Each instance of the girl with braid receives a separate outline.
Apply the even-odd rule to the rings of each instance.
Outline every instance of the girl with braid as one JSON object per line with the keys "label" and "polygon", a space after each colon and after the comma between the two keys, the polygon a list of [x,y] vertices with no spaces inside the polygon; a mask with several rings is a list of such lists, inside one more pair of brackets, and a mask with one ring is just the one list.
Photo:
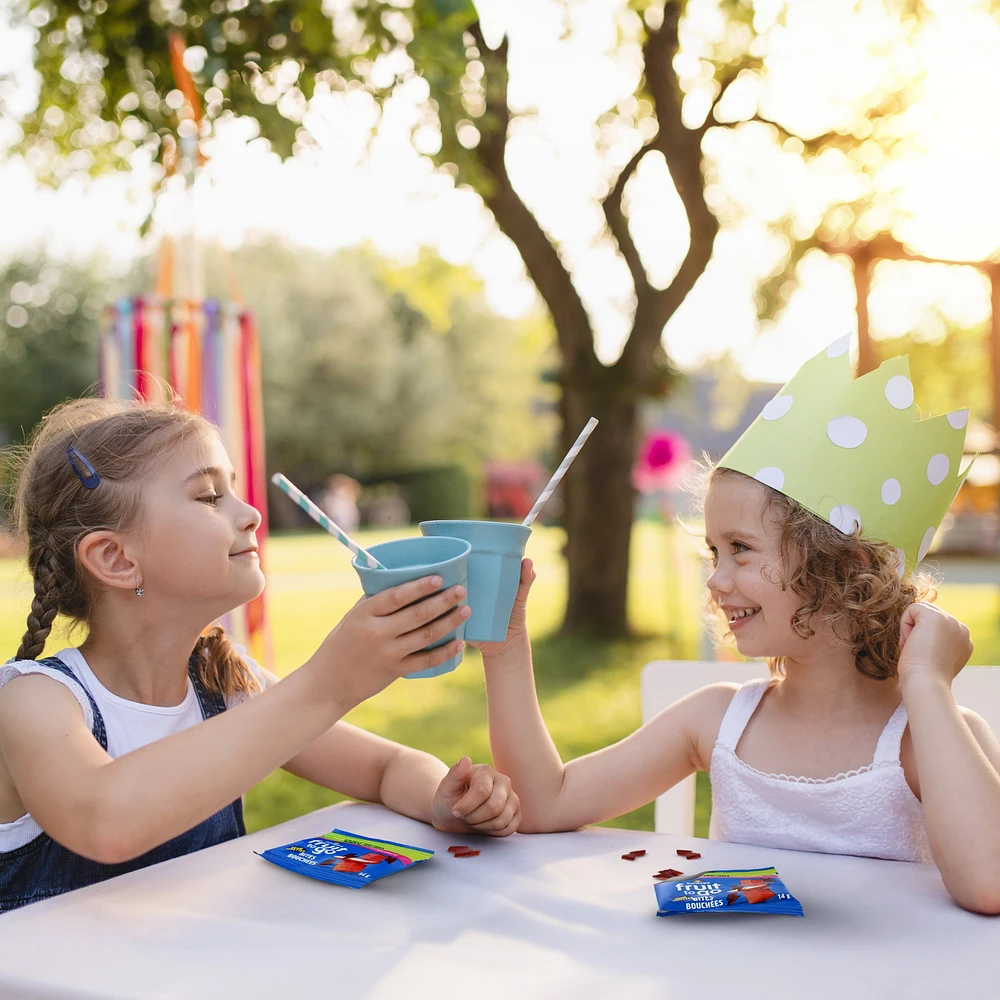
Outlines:
{"label": "girl with braid", "polygon": [[[363,800],[377,802],[446,831],[506,836],[518,826],[519,802],[505,777],[464,757],[450,769],[435,758],[343,723],[345,713],[403,675],[437,665],[458,652],[460,642],[423,651],[467,618],[462,587],[435,593],[442,581],[434,576],[397,587],[356,604],[304,665],[280,682],[235,648],[213,621],[260,594],[264,586],[255,537],[261,515],[234,493],[234,472],[216,429],[202,418],[171,406],[84,399],[61,407],[43,420],[25,457],[15,498],[18,525],[26,535],[34,595],[23,640],[14,658],[0,667],[0,910],[7,910],[243,835],[242,794],[277,767]],[[55,615],[63,614],[86,628],[82,645],[42,657]]]}

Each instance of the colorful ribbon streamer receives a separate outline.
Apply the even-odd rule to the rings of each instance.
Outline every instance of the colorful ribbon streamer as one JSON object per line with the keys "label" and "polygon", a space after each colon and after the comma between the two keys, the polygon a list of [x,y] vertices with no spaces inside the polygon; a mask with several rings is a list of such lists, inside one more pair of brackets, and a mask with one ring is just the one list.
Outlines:
{"label": "colorful ribbon streamer", "polygon": [[[114,398],[138,398],[157,402],[164,400],[164,384],[180,397],[186,409],[200,413],[218,426],[235,469],[242,498],[260,511],[263,520],[257,535],[262,569],[264,565],[268,522],[259,336],[252,313],[242,306],[214,301],[189,301],[149,296],[118,301],[106,311],[99,344],[99,375],[102,394]],[[228,617],[228,625],[235,639],[244,641],[254,658],[265,664],[271,659],[263,594]]]}

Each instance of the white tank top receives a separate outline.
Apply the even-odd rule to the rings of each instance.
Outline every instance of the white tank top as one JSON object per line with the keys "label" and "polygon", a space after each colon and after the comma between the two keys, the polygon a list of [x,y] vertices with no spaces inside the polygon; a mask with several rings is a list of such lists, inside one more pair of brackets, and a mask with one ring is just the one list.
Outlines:
{"label": "white tank top", "polygon": [[928,862],[932,861],[921,804],[907,784],[899,757],[900,741],[908,720],[905,707],[901,702],[886,725],[878,741],[872,764],[824,779],[764,773],[741,761],[735,751],[746,725],[771,682],[765,677],[745,683],[735,694],[723,720],[711,757],[712,808],[710,838],[775,848],[872,857],[892,860]]}
{"label": "white tank top", "polygon": [[[93,728],[93,709],[84,689],[93,697],[103,718],[107,735],[109,757],[118,758],[133,750],[187,729],[203,720],[201,709],[190,678],[184,699],[175,706],[156,706],[128,701],[110,692],[97,678],[79,649],[70,647],[53,654],[74,671],[77,682],[55,669],[33,660],[12,660],[0,665],[0,688],[15,677],[26,674],[42,674],[67,687],[78,701],[88,728]],[[41,833],[42,829],[30,814],[26,814],[9,823],[0,823],[0,852],[6,852],[25,845]],[[244,658],[262,686],[266,683],[259,666],[247,655],[243,647],[236,645],[236,649]],[[237,694],[227,699],[227,709],[246,700],[247,695]]]}

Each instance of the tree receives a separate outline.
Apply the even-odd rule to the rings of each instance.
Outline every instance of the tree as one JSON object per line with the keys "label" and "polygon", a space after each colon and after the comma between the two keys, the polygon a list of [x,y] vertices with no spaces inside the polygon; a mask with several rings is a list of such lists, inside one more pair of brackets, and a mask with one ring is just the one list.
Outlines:
{"label": "tree", "polygon": [[61,402],[83,394],[97,382],[98,319],[110,287],[91,269],[65,264],[54,264],[38,258],[14,261],[0,272],[0,446],[22,443],[46,411]]}
{"label": "tree", "polygon": [[909,357],[911,377],[914,384],[915,396],[922,414],[929,415],[945,413],[955,409],[968,407],[973,417],[990,423],[992,416],[992,397],[990,381],[984,374],[990,370],[989,330],[986,322],[969,327],[961,324],[933,309],[925,317],[922,326],[941,325],[939,335],[928,337],[923,329],[904,336],[874,341],[876,363],[904,354]]}
{"label": "tree", "polygon": [[[609,240],[628,269],[634,290],[630,334],[617,361],[603,365],[594,349],[594,325],[556,240],[547,233],[511,181],[505,156],[512,131],[532,112],[509,101],[508,41],[487,47],[471,0],[342,0],[326,6],[315,0],[199,0],[111,3],[106,0],[26,0],[28,16],[39,30],[37,61],[42,97],[38,111],[24,119],[25,146],[38,166],[61,176],[74,169],[95,169],[125,160],[136,150],[168,162],[175,153],[173,132],[191,135],[227,114],[250,115],[282,157],[310,142],[302,123],[309,102],[320,89],[364,88],[381,103],[417,78],[428,93],[421,128],[440,132],[433,162],[479,193],[501,229],[514,243],[550,314],[561,352],[563,439],[566,446],[591,414],[603,422],[567,477],[566,527],[570,585],[565,629],[615,635],[627,631],[626,596],[633,501],[630,477],[641,397],[666,390],[672,370],[660,344],[663,331],[707,268],[721,223],[740,210],[723,198],[705,196],[715,166],[705,147],[710,132],[765,128],[776,150],[811,161],[836,152],[841,168],[858,183],[832,201],[849,202],[847,217],[832,204],[808,223],[788,217],[772,220],[787,246],[761,290],[763,302],[780,301],[797,260],[821,232],[827,239],[855,226],[881,228],[889,223],[871,213],[879,192],[870,180],[906,131],[897,126],[911,82],[892,58],[893,45],[904,45],[920,20],[921,0],[887,0],[881,6],[841,0],[868,18],[877,6],[898,30],[880,34],[885,77],[855,97],[828,131],[814,135],[766,113],[769,55],[788,11],[811,0],[791,0],[760,6],[745,0],[620,0],[620,41],[641,53],[632,99],[608,109],[595,125],[629,133],[632,153],[619,168],[608,158],[606,192],[599,202]],[[690,230],[688,252],[664,288],[651,280],[630,229],[628,193],[639,166],[648,155],[664,158]],[[167,34],[173,29],[188,47],[187,63],[205,99],[206,119],[196,128],[171,69]],[[727,29],[682,52],[682,30],[694,9],[716,9]],[[684,74],[677,68],[682,55],[690,56]]]}
{"label": "tree", "polygon": [[[545,345],[531,320],[509,321],[491,314],[482,300],[479,282],[467,272],[426,253],[412,266],[392,265],[364,251],[344,251],[328,257],[271,242],[238,250],[231,258],[231,270],[247,293],[261,329],[264,409],[269,468],[283,471],[305,488],[321,485],[331,472],[339,471],[367,479],[443,464],[459,464],[476,471],[485,457],[524,457],[536,452],[545,433],[529,415],[532,398],[542,392],[538,377]],[[209,291],[227,286],[217,265],[209,268]]]}

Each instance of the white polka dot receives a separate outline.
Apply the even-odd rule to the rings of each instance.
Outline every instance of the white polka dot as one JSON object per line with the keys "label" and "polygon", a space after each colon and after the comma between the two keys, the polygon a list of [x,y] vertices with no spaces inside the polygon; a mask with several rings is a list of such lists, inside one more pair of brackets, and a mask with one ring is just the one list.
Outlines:
{"label": "white polka dot", "polygon": [[865,439],[867,435],[867,427],[860,419],[846,414],[833,419],[828,423],[827,430],[828,437],[835,445],[845,448],[854,448],[859,446]]}
{"label": "white polka dot", "polygon": [[905,573],[906,563],[906,553],[901,548],[897,548],[896,551],[898,559],[898,565],[897,570],[898,576],[902,579]]}
{"label": "white polka dot", "polygon": [[936,531],[935,527],[929,527],[925,533],[920,544],[917,557],[919,562],[924,558],[929,550]]}
{"label": "white polka dot", "polygon": [[762,418],[769,421],[776,420],[785,415],[791,409],[793,402],[793,397],[789,395],[775,396],[764,407],[761,414]]}
{"label": "white polka dot", "polygon": [[959,430],[965,427],[967,423],[970,411],[966,409],[951,412],[947,415],[947,419],[950,425],[953,429]]}
{"label": "white polka dot", "polygon": [[930,458],[927,467],[927,477],[931,484],[936,486],[943,482],[948,474],[950,467],[950,461],[947,455],[941,453],[937,453]]}
{"label": "white polka dot", "polygon": [[897,479],[889,478],[882,484],[881,493],[882,501],[888,505],[893,505],[900,499],[901,493],[901,486]]}
{"label": "white polka dot", "polygon": [[833,358],[840,357],[849,351],[852,339],[852,335],[848,334],[832,343],[827,349],[827,353],[828,357]]}
{"label": "white polka dot", "polygon": [[777,467],[764,467],[755,474],[754,478],[764,484],[776,490],[780,491],[783,489],[785,478],[783,471]]}
{"label": "white polka dot", "polygon": [[885,395],[888,401],[894,408],[902,410],[911,406],[914,401],[914,392],[912,382],[906,377],[899,374],[889,379],[885,387]]}
{"label": "white polka dot", "polygon": [[861,529],[861,517],[859,512],[854,508],[848,505],[837,505],[832,509],[828,519],[830,523],[844,534],[852,534],[856,529]]}

